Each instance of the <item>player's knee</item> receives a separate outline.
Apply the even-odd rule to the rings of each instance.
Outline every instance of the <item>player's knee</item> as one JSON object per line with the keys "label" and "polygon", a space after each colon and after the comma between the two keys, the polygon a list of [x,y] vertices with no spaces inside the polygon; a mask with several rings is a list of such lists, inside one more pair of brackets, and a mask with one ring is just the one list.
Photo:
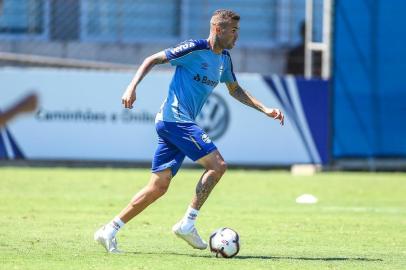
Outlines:
{"label": "player's knee", "polygon": [[227,169],[227,165],[225,161],[221,161],[217,163],[214,169],[215,174],[217,175],[218,179],[219,180],[224,173],[225,173]]}
{"label": "player's knee", "polygon": [[225,173],[228,167],[226,162],[225,161],[221,161],[223,162],[220,162],[220,171],[222,175]]}
{"label": "player's knee", "polygon": [[154,200],[160,197],[166,193],[168,189],[169,185],[169,180],[168,182],[164,181],[155,181],[152,183],[150,183],[148,190],[148,197]]}
{"label": "player's knee", "polygon": [[161,181],[154,183],[153,188],[154,192],[157,197],[159,197],[165,194],[167,191],[169,187],[170,179],[165,179],[167,180]]}
{"label": "player's knee", "polygon": [[150,199],[154,200],[164,195],[166,192],[168,188],[169,187],[163,186],[153,186],[149,191],[149,193],[148,194]]}
{"label": "player's knee", "polygon": [[155,190],[154,194],[156,198],[158,198],[162,196],[166,193],[168,188],[164,187],[159,187],[156,189]]}

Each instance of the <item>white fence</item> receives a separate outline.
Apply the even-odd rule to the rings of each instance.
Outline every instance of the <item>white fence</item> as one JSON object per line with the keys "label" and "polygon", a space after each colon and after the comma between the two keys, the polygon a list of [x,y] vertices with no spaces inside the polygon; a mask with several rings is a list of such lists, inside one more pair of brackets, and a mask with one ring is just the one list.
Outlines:
{"label": "white fence", "polygon": [[[68,160],[93,160],[145,162],[152,158],[157,142],[154,124],[154,117],[166,95],[172,72],[155,71],[150,73],[139,86],[134,110],[123,110],[120,97],[134,74],[127,72],[111,72],[72,70],[7,68],[0,70],[0,80],[2,84],[0,92],[0,109],[4,109],[33,88],[40,96],[40,108],[36,114],[20,117],[7,125],[8,135],[5,128],[1,134],[7,153],[6,158],[15,158],[16,154],[11,145],[15,143],[27,159]],[[209,105],[205,106],[198,122],[209,131],[210,135],[229,164],[266,165],[286,165],[296,163],[320,162],[320,160],[309,157],[306,144],[313,144],[312,139],[304,142],[297,125],[293,125],[288,114],[285,126],[281,127],[278,122],[240,103],[229,96],[224,85],[219,85],[211,97]],[[266,83],[261,75],[253,74],[236,74],[240,84],[266,105],[283,108],[284,104],[279,104],[278,99]],[[214,110],[213,103],[218,109]]]}

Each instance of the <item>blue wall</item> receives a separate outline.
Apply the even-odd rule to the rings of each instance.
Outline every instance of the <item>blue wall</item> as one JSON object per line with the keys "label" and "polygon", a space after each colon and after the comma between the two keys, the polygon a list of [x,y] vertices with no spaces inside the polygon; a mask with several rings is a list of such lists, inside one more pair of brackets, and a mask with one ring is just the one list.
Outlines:
{"label": "blue wall", "polygon": [[374,157],[406,157],[406,36],[405,23],[406,1],[398,0],[385,1],[381,0],[372,0],[354,1],[344,0],[335,2],[334,43],[333,86],[333,124],[332,129],[334,158],[361,157],[369,158]]}

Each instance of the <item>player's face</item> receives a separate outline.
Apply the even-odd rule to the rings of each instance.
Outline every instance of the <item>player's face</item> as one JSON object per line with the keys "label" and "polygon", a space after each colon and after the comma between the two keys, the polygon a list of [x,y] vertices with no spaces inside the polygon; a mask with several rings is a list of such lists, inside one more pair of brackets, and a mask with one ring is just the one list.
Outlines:
{"label": "player's face", "polygon": [[234,47],[239,34],[239,22],[237,21],[232,20],[227,24],[223,27],[222,27],[218,36],[220,43],[224,49],[231,49]]}

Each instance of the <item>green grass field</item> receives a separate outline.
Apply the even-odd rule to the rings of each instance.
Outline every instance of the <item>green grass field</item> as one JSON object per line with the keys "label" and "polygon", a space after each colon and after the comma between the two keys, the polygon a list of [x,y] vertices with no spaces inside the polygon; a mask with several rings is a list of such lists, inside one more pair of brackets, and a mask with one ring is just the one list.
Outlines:
{"label": "green grass field", "polygon": [[[214,229],[224,226],[233,228],[240,233],[242,248],[238,256],[232,259],[217,259],[207,250],[201,251],[194,250],[170,233],[172,225],[182,217],[194,191],[195,184],[202,171],[197,170],[181,170],[173,182],[167,194],[126,226],[118,235],[119,247],[127,253],[116,255],[106,254],[102,248],[93,241],[93,233],[99,226],[108,221],[123,208],[133,194],[145,184],[149,177],[149,171],[142,169],[75,169],[53,168],[0,168],[0,269],[166,269],[234,269],[406,269],[406,174],[396,173],[323,173],[310,177],[295,177],[286,172],[229,170],[214,191],[199,215],[197,226],[201,235],[207,239]],[[304,193],[310,193],[318,197],[319,203],[312,205],[300,205],[295,203],[295,198]]]}

